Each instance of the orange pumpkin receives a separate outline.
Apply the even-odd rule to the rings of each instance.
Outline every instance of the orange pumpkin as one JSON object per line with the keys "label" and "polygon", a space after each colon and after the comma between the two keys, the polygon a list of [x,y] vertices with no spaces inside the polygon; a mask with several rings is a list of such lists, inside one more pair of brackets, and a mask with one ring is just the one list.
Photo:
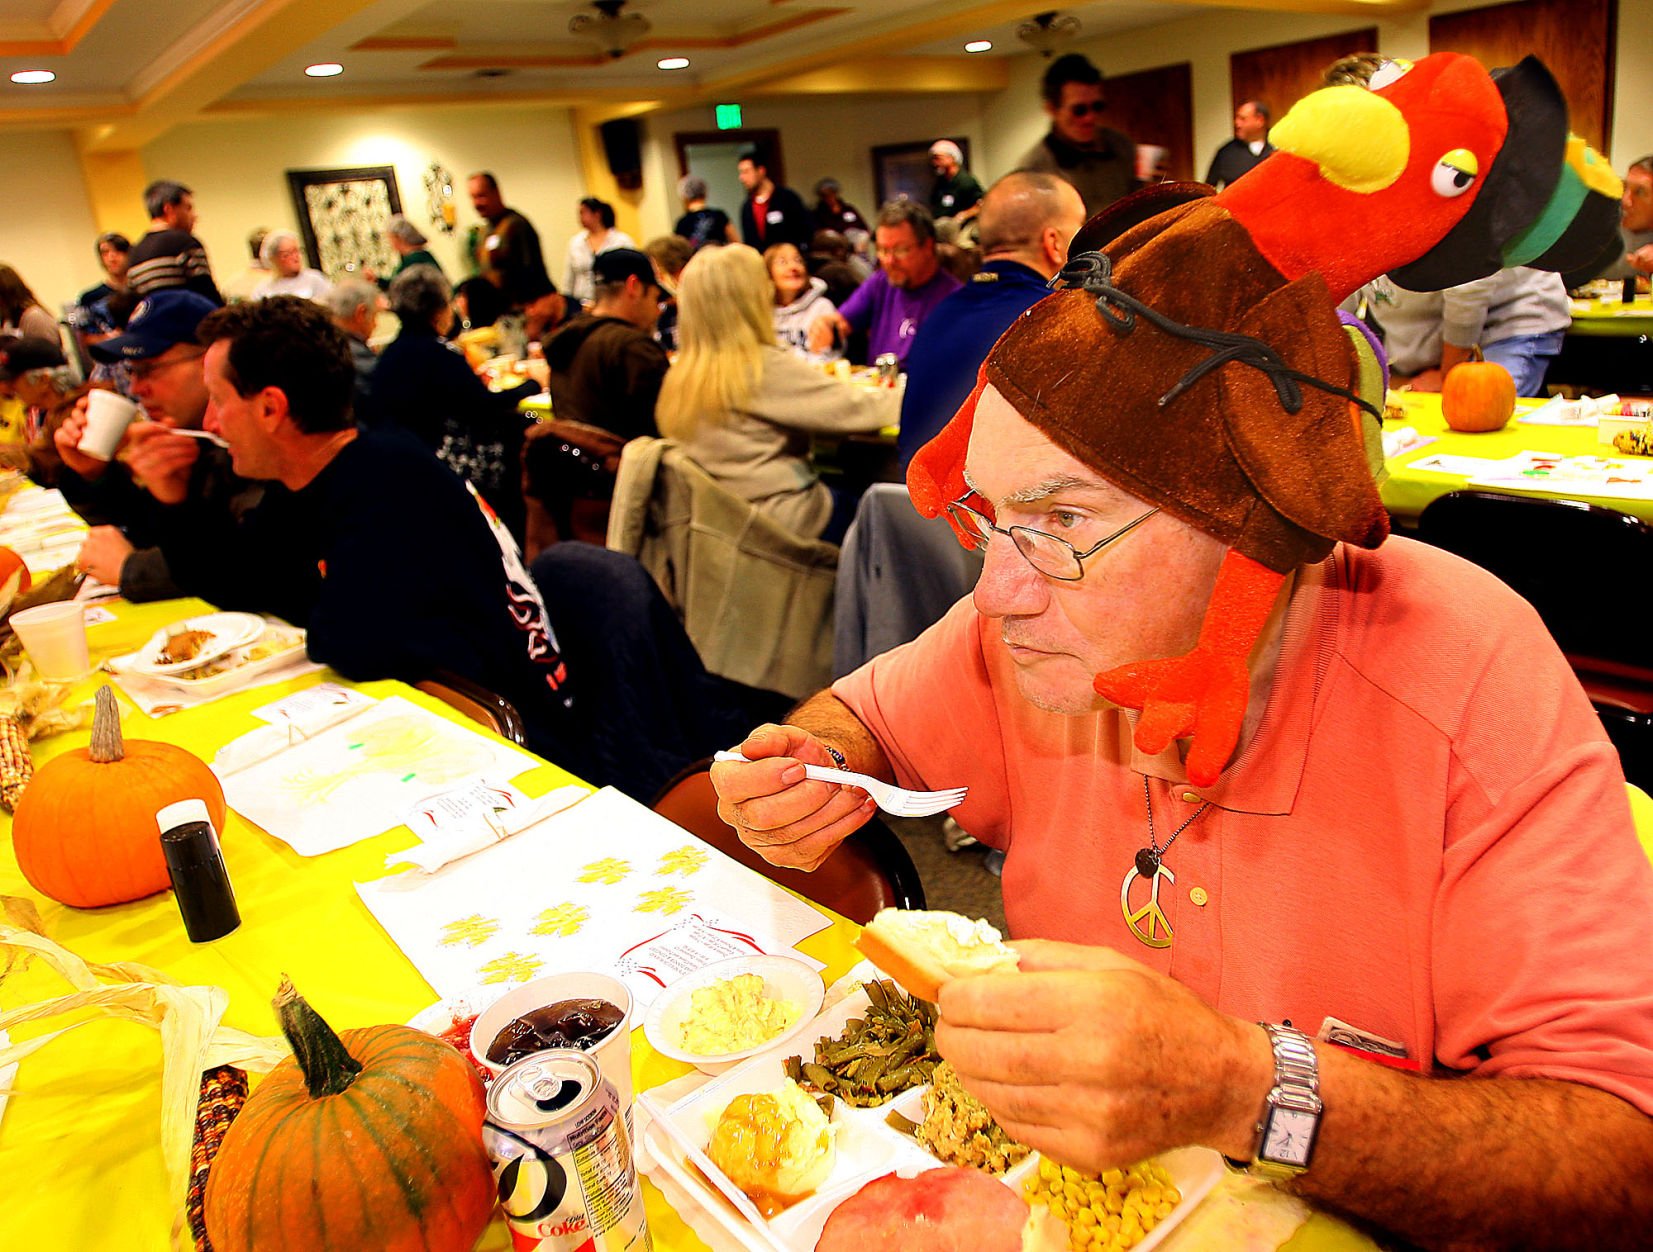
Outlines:
{"label": "orange pumpkin", "polygon": [[1500,364],[1483,360],[1479,348],[1474,348],[1472,360],[1458,365],[1448,372],[1442,384],[1441,400],[1443,416],[1451,429],[1462,432],[1475,433],[1497,431],[1505,426],[1514,412],[1516,391],[1512,374]]}
{"label": "orange pumpkin", "polygon": [[46,896],[75,907],[88,908],[136,900],[168,888],[170,881],[161,847],[156,813],[168,804],[190,798],[204,800],[216,829],[222,832],[227,808],[220,783],[205,763],[181,747],[161,742],[123,739],[113,690],[106,685],[98,691],[90,745],[53,758],[38,770],[18,804],[13,823],[13,843],[19,867],[30,883]]}
{"label": "orange pumpkin", "polygon": [[19,595],[29,590],[32,584],[30,572],[22,557],[12,549],[0,545],[0,612],[4,612]]}
{"label": "orange pumpkin", "polygon": [[227,1132],[211,1169],[204,1202],[205,1227],[215,1252],[255,1252],[298,1249],[314,1252],[469,1252],[494,1212],[496,1192],[481,1132],[486,1109],[482,1085],[470,1063],[445,1041],[406,1026],[378,1026],[334,1032],[284,978],[274,1004],[296,1057],[282,1061],[252,1093]]}

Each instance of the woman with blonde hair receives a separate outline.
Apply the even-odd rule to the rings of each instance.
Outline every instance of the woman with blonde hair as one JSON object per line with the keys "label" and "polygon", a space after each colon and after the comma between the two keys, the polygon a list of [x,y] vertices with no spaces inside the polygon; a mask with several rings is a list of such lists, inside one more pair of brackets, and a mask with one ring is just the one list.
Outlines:
{"label": "woman with blonde hair", "polygon": [[898,420],[899,392],[889,388],[868,389],[839,380],[777,344],[773,319],[773,289],[763,257],[745,244],[700,250],[684,269],[678,288],[680,354],[664,381],[656,408],[658,426],[722,485],[803,538],[822,538],[833,510],[832,494],[819,480],[809,459],[812,434],[875,430]]}

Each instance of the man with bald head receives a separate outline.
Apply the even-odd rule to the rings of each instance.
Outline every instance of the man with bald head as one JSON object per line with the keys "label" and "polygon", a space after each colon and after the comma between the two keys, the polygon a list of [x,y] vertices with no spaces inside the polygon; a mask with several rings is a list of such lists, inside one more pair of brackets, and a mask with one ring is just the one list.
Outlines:
{"label": "man with bald head", "polygon": [[1085,206],[1073,185],[1055,175],[1022,171],[996,181],[980,203],[979,236],[984,262],[972,281],[940,302],[921,326],[906,362],[907,384],[902,409],[899,443],[901,466],[950,419],[973,387],[977,371],[993,344],[1018,315],[1049,293],[1048,282],[1065,262],[1068,244],[1085,221]]}

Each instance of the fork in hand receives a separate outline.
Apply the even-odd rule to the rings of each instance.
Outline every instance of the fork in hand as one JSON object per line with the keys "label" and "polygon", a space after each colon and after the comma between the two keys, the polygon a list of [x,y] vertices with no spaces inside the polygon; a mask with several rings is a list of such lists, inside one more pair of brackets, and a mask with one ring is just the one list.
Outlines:
{"label": "fork in hand", "polygon": [[[849,771],[805,764],[806,777],[813,780],[848,784],[865,790],[885,813],[899,817],[926,817],[951,809],[964,801],[968,788],[963,787],[938,791],[922,791],[899,787],[868,775]],[[736,751],[719,751],[713,761],[750,763],[748,758]]]}

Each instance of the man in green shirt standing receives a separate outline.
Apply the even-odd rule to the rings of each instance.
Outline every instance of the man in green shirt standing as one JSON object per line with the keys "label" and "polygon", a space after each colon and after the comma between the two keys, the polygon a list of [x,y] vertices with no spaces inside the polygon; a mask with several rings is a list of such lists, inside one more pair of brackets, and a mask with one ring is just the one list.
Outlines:
{"label": "man in green shirt standing", "polygon": [[930,193],[929,205],[933,218],[953,218],[961,224],[977,214],[984,190],[979,181],[963,167],[963,153],[958,144],[948,138],[934,141],[929,150],[930,163],[936,177]]}

